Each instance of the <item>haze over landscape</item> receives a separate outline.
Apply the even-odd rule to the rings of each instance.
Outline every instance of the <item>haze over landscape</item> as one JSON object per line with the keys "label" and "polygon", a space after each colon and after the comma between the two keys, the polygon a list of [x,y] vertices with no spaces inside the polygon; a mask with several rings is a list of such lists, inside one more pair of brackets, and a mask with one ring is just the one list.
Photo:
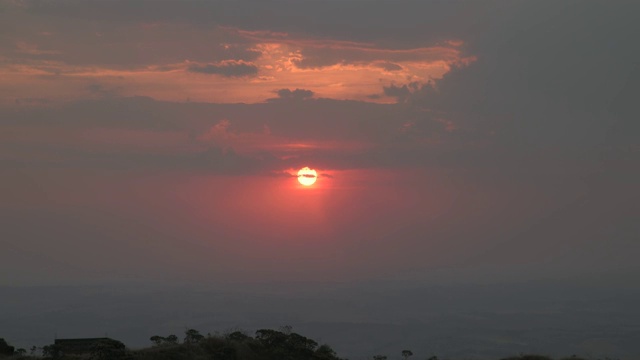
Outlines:
{"label": "haze over landscape", "polygon": [[[492,359],[522,353],[640,359],[640,264],[640,154],[639,149],[640,49],[637,45],[639,3],[630,1],[376,1],[370,0],[232,1],[38,1],[0,0],[0,337],[19,347],[43,346],[58,338],[110,336],[133,348],[149,346],[149,336],[193,329],[208,333],[286,326],[330,344],[340,356],[354,360],[411,349],[417,358]],[[305,166],[318,172],[299,176]]]}

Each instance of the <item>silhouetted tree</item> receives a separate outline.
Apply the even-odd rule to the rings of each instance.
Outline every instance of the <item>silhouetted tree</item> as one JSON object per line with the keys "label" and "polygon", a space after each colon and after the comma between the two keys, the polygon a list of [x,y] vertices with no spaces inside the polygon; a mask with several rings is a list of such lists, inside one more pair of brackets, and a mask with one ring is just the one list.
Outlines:
{"label": "silhouetted tree", "polygon": [[301,351],[310,353],[314,351],[318,345],[314,340],[308,338],[303,336],[296,333],[292,333],[288,335],[287,342],[288,346],[291,350],[299,352]]}
{"label": "silhouetted tree", "polygon": [[328,359],[326,360],[338,358],[336,353],[329,345],[325,344],[323,344],[316,349],[314,356],[314,358],[319,360],[323,360]]}
{"label": "silhouetted tree", "polygon": [[193,344],[197,343],[203,339],[204,339],[204,336],[200,334],[197,330],[193,329],[189,329],[185,331],[185,335],[184,342],[186,344]]}
{"label": "silhouetted tree", "polygon": [[286,334],[280,331],[265,329],[261,329],[256,332],[256,340],[260,343],[267,354],[269,359],[285,360],[289,359],[296,360],[312,359],[316,354],[316,350],[318,343],[313,340],[296,333]]}
{"label": "silhouetted tree", "polygon": [[235,331],[225,336],[225,338],[232,341],[235,341],[242,342],[252,338],[251,337],[241,331]]}
{"label": "silhouetted tree", "polygon": [[373,360],[387,360],[387,356],[385,355],[374,355],[373,358]]}
{"label": "silhouetted tree", "polygon": [[54,359],[59,359],[61,356],[61,352],[59,346],[52,344],[53,345],[48,345],[43,347],[42,350],[43,356],[46,357]]}
{"label": "silhouetted tree", "polygon": [[412,351],[408,350],[402,350],[402,354],[401,352],[402,357],[406,360],[411,356],[413,355]]}
{"label": "silhouetted tree", "polygon": [[15,350],[15,352],[14,354],[20,357],[25,356],[27,352],[27,350],[23,348],[18,348],[20,349]]}
{"label": "silhouetted tree", "polygon": [[501,360],[552,360],[550,357],[541,355],[536,355],[532,354],[530,355],[523,355],[512,357],[504,358]]}
{"label": "silhouetted tree", "polygon": [[121,342],[116,340],[110,339],[105,339],[96,343],[93,347],[90,358],[93,360],[113,360],[122,359],[126,357],[126,350],[125,345]]}
{"label": "silhouetted tree", "polygon": [[169,344],[178,344],[179,339],[178,338],[176,335],[171,334],[165,338],[165,342]]}
{"label": "silhouetted tree", "polygon": [[287,335],[279,331],[274,330],[270,329],[261,329],[256,331],[256,336],[255,338],[267,348],[273,348],[282,346],[286,341]]}
{"label": "silhouetted tree", "polygon": [[150,341],[152,341],[153,342],[155,346],[159,346],[163,344],[166,340],[166,338],[156,335],[150,337]]}

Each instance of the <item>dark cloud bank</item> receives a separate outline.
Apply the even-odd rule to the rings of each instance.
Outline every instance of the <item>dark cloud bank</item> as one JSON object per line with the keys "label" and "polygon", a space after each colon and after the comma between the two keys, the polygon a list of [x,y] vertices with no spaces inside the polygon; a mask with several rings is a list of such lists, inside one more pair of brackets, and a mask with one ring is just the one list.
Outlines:
{"label": "dark cloud bank", "polygon": [[258,68],[253,64],[240,61],[227,61],[219,64],[191,65],[188,67],[188,71],[196,73],[221,75],[227,77],[234,77],[253,76],[258,73]]}

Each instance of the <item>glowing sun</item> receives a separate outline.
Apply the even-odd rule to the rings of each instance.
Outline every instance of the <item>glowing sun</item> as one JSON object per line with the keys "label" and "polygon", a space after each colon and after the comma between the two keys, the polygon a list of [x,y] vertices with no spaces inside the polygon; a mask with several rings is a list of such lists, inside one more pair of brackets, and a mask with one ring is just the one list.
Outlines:
{"label": "glowing sun", "polygon": [[306,186],[310,186],[314,184],[316,182],[317,178],[317,172],[314,170],[309,168],[309,167],[305,167],[301,169],[300,169],[297,174],[298,180],[302,185]]}

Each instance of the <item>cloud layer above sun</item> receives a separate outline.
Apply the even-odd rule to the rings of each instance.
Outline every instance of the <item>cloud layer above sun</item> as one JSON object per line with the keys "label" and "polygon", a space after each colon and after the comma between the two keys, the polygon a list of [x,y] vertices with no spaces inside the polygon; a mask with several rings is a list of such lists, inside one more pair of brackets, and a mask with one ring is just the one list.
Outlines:
{"label": "cloud layer above sun", "polygon": [[[424,4],[413,0],[402,6],[389,2],[335,4],[312,1],[304,4],[291,1],[241,6],[223,2],[96,2],[3,1],[0,43],[0,97],[5,151],[3,156],[12,161],[23,159],[74,158],[70,153],[46,150],[50,146],[98,156],[126,151],[164,151],[145,155],[187,157],[213,150],[249,158],[256,168],[278,171],[292,163],[314,160],[329,168],[365,168],[394,165],[423,166],[436,163],[454,167],[476,161],[502,163],[514,155],[558,152],[551,162],[620,138],[617,150],[632,151],[628,98],[638,77],[632,61],[633,49],[622,40],[586,58],[583,54],[610,38],[626,39],[631,20],[621,16],[623,5],[610,7],[557,5],[549,8],[528,3],[508,4]],[[600,33],[590,29],[593,21],[602,24]],[[111,143],[124,147],[116,152],[108,149]]]}
{"label": "cloud layer above sun", "polygon": [[[0,87],[4,103],[23,102],[27,99],[74,100],[104,95],[119,96],[147,96],[166,101],[244,102],[249,103],[261,102],[273,96],[274,90],[285,88],[304,88],[313,91],[318,97],[383,102],[393,102],[381,91],[381,86],[414,81],[425,82],[440,78],[453,67],[465,66],[474,61],[474,56],[464,52],[462,40],[450,39],[391,47],[381,42],[346,41],[312,34],[251,30],[223,25],[215,22],[189,24],[179,20],[134,18],[127,21],[94,20],[59,14],[51,4],[35,2],[25,8],[13,7],[1,14],[4,26],[12,28],[10,35],[5,35],[0,43],[3,55],[0,61],[0,72],[5,80]],[[70,3],[82,9],[82,3]],[[127,3],[116,3],[116,7]]]}

